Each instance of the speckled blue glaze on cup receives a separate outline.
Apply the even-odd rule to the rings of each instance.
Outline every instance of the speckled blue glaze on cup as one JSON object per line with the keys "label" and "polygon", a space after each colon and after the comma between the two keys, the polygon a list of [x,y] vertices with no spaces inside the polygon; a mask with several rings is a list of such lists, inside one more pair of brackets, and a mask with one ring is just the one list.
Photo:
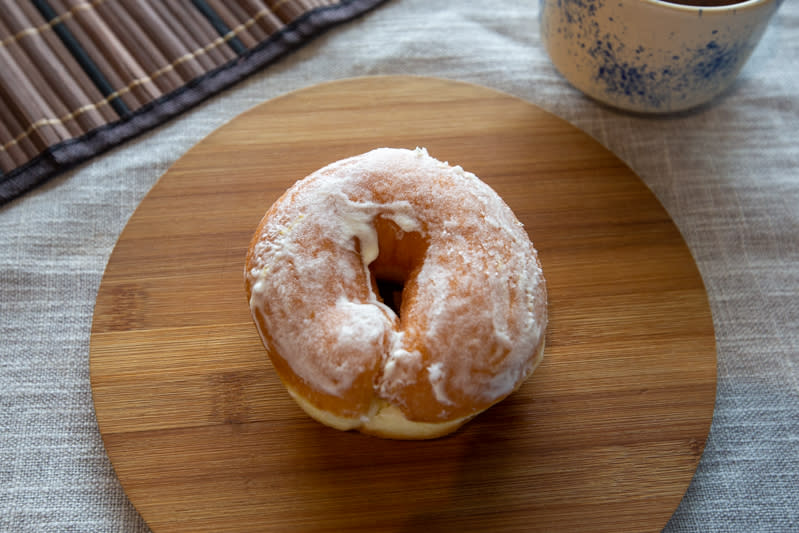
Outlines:
{"label": "speckled blue glaze on cup", "polygon": [[571,84],[598,101],[626,110],[649,113],[666,113],[686,110],[710,101],[730,86],[756,46],[781,0],[750,0],[719,7],[699,7],[654,0],[540,0],[540,22],[542,39],[554,65]]}

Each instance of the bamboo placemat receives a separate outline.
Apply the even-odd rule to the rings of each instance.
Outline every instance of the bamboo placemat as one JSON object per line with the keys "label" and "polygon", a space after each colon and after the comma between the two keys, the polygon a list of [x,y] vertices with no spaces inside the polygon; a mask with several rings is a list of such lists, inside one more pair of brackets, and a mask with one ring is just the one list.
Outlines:
{"label": "bamboo placemat", "polygon": [[374,7],[385,0],[129,0],[0,0],[0,204],[5,203],[66,169],[159,124],[266,65],[331,26],[350,19]]}

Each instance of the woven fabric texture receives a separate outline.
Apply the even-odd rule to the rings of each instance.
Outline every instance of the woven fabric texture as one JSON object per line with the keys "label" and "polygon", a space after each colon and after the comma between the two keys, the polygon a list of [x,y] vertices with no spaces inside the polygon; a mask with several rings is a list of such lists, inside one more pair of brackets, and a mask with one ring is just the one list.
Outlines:
{"label": "woven fabric texture", "polygon": [[655,193],[684,235],[706,284],[717,336],[718,382],[716,408],[707,446],[691,485],[666,528],[666,532],[799,532],[799,147],[795,141],[799,125],[799,2],[784,2],[734,87],[710,105],[688,113],[663,118],[629,115],[598,105],[574,89],[553,69],[538,37],[538,2],[460,0],[394,0],[317,38],[281,60],[170,121],[72,169],[0,207],[0,532],[98,532],[143,533],[149,530],[125,496],[106,455],[94,417],[89,379],[89,341],[94,304],[104,268],[120,233],[138,204],[168,167],[205,136],[240,113],[288,91],[339,78],[378,74],[412,74],[463,80],[508,92],[535,104],[580,127],[625,161]]}

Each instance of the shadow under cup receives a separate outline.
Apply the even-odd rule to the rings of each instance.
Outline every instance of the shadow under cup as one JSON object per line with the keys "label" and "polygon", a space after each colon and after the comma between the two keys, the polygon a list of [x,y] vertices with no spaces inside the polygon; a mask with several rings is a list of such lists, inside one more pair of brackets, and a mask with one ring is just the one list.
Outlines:
{"label": "shadow under cup", "polygon": [[708,102],[723,92],[731,85],[757,45],[781,0],[748,0],[736,2],[725,0],[541,0],[540,18],[541,38],[555,67],[572,85],[596,100],[624,110],[648,113],[665,113],[683,111]]}

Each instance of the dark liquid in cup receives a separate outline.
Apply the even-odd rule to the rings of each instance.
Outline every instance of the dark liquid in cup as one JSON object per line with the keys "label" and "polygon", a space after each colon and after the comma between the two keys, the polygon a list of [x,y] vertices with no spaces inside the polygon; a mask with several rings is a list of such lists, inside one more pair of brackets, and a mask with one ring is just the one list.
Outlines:
{"label": "dark liquid in cup", "polygon": [[665,2],[680,5],[703,7],[716,7],[733,5],[745,2],[750,0],[660,0]]}

